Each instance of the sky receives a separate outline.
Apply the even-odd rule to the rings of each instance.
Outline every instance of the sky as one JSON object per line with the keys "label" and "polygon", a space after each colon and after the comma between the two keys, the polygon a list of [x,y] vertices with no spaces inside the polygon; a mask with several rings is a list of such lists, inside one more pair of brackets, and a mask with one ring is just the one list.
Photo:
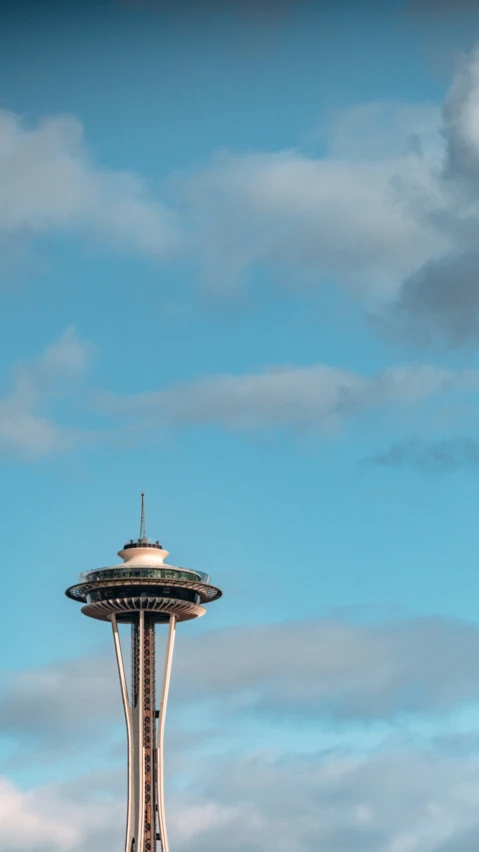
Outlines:
{"label": "sky", "polygon": [[186,0],[2,1],[0,5],[0,494],[3,554],[0,684],[0,847],[3,852],[111,852],[122,847],[125,818],[126,740],[109,626],[87,619],[63,593],[82,571],[114,564],[125,540],[138,536],[140,491],[146,491],[147,532],[171,552],[170,563],[206,571],[225,594],[202,619],[179,627],[167,728],[167,805],[171,848],[180,852],[476,852],[479,837],[479,531],[479,2],[435,0],[295,0]]}

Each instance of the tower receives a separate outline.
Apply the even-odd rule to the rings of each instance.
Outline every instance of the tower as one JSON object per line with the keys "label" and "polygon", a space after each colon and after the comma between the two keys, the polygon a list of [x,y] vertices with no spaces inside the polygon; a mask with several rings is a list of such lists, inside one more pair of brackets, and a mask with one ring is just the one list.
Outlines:
{"label": "tower", "polygon": [[[209,576],[198,571],[171,566],[164,562],[169,554],[158,541],[152,542],[146,535],[144,496],[142,492],[140,536],[127,542],[118,554],[124,561],[114,566],[82,573],[77,584],[65,591],[68,597],[84,604],[81,612],[92,618],[111,622],[126,723],[128,751],[128,792],[125,852],[156,852],[160,843],[161,852],[169,852],[164,805],[164,732],[176,627],[177,623],[203,616],[206,611],[204,605],[221,597],[221,591],[210,584]],[[157,624],[169,626],[159,704],[157,709],[155,684],[156,672],[155,630]],[[131,624],[131,678],[126,675],[119,634],[119,623]]]}

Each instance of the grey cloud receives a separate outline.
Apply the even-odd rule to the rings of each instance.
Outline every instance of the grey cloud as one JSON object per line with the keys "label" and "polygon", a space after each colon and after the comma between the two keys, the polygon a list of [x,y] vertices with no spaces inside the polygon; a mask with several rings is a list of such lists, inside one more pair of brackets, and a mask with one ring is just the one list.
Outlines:
{"label": "grey cloud", "polygon": [[383,327],[406,338],[451,346],[477,345],[479,328],[479,256],[476,246],[479,227],[479,208],[477,202],[477,194],[479,171],[479,111],[477,106],[479,89],[479,49],[477,48],[456,73],[443,107],[443,134],[445,141],[444,166],[438,174],[438,185],[442,194],[442,206],[430,213],[444,237],[444,252],[439,256],[430,258],[405,278],[397,296],[382,314]]}
{"label": "grey cloud", "polygon": [[247,432],[278,428],[312,430],[334,433],[348,420],[379,410],[411,409],[442,393],[477,389],[478,375],[473,371],[451,371],[427,365],[405,365],[370,376],[362,375],[319,364],[304,368],[280,367],[247,375],[220,375],[154,392],[121,397],[106,394],[97,400],[102,412],[118,419],[139,424],[142,428],[174,425],[212,424],[232,431]]}
{"label": "grey cloud", "polygon": [[427,473],[445,473],[456,469],[476,467],[479,465],[479,440],[465,437],[458,437],[449,439],[435,440],[410,440],[393,444],[389,449],[366,460],[367,465],[390,468],[410,468]]}
{"label": "grey cloud", "polygon": [[457,346],[475,344],[479,343],[479,255],[476,251],[463,254],[457,254],[428,264],[404,282],[397,300],[383,312],[379,320],[383,331],[408,337],[413,340]]}
{"label": "grey cloud", "polygon": [[[477,45],[471,56],[464,60],[457,69],[443,105],[443,131],[446,142],[446,177],[456,176],[468,180],[475,179],[471,187],[472,195],[475,191],[475,181],[479,173],[479,114],[477,100],[479,84],[478,72],[479,60],[479,48]],[[467,184],[461,188],[467,192]]]}
{"label": "grey cloud", "polygon": [[[184,644],[178,655],[175,677],[176,693],[192,701],[195,696],[214,697],[233,706],[274,715],[294,714],[320,715],[353,720],[391,719],[404,713],[442,713],[479,698],[479,633],[474,626],[441,618],[419,619],[379,624],[358,624],[332,620],[322,620],[206,633],[193,642]],[[200,664],[203,658],[212,662],[205,672]]]}
{"label": "grey cloud", "polygon": [[48,749],[51,755],[56,751],[63,751],[71,746],[77,747],[87,740],[96,740],[104,736],[106,726],[111,727],[115,721],[121,721],[121,702],[115,667],[113,651],[111,655],[100,655],[90,658],[62,661],[43,667],[3,676],[0,694],[0,726],[3,736],[18,742],[22,747]]}
{"label": "grey cloud", "polygon": [[[216,725],[228,726],[238,713],[279,720],[293,717],[355,722],[390,721],[405,714],[438,716],[479,699],[479,630],[467,623],[439,617],[369,624],[330,619],[208,631],[194,638],[182,637],[178,644],[172,687],[172,699],[177,708],[205,705]],[[0,696],[0,727],[6,737],[17,742],[33,742],[38,748],[56,745],[63,749],[75,749],[90,737],[100,738],[114,719],[121,719],[121,704],[112,648],[109,657],[64,662],[11,676]]]}

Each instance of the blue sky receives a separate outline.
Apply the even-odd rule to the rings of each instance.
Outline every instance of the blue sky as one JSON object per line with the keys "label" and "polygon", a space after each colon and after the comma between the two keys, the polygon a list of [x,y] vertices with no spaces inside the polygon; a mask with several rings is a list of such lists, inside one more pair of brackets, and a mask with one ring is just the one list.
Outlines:
{"label": "blue sky", "polygon": [[320,3],[89,3],[1,4],[0,49],[0,446],[3,561],[0,811],[7,813],[0,844],[7,852],[115,849],[122,840],[124,763],[120,703],[108,630],[84,618],[62,592],[82,570],[112,564],[123,541],[137,534],[140,491],[146,490],[148,530],[171,551],[171,562],[207,571],[226,594],[205,618],[180,630],[169,731],[171,824],[176,849],[266,852],[274,840],[278,849],[386,852],[469,852],[478,845],[477,592],[479,258],[475,239],[479,221],[479,12],[473,3],[420,2]]}

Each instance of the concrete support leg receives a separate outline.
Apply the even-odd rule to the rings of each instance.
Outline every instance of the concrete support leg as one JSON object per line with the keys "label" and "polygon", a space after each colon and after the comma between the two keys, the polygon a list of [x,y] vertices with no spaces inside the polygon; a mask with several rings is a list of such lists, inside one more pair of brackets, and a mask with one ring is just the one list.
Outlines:
{"label": "concrete support leg", "polygon": [[128,762],[127,822],[126,831],[125,852],[131,852],[134,847],[134,835],[136,811],[135,802],[136,797],[135,782],[135,740],[133,728],[133,709],[130,703],[118,627],[116,615],[112,615],[111,620],[123,703],[127,732]]}
{"label": "concrete support leg", "polygon": [[159,832],[162,848],[162,852],[169,852],[164,799],[164,735],[166,714],[171,674],[174,645],[176,630],[176,617],[171,614],[170,619],[165,661],[162,691],[159,712],[157,740],[157,775],[156,784],[157,792],[158,814]]}

